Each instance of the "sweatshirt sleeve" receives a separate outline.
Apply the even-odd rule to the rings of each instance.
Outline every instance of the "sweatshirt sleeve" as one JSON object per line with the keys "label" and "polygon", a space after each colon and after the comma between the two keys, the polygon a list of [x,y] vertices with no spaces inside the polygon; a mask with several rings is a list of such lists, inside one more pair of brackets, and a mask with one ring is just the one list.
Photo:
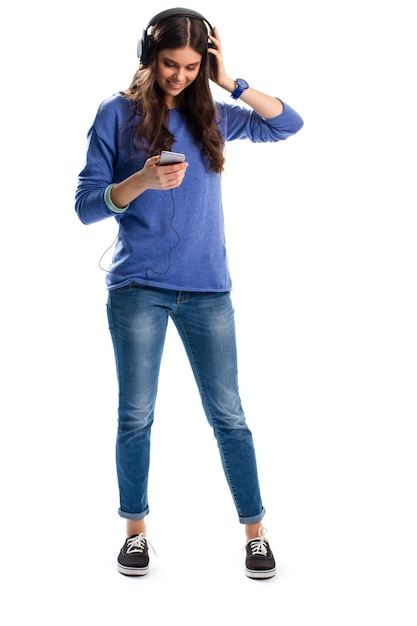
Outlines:
{"label": "sweatshirt sleeve", "polygon": [[267,119],[261,116],[253,110],[239,105],[231,105],[223,103],[220,109],[220,126],[226,141],[230,141],[238,139],[248,139],[255,143],[278,142],[276,141],[284,140],[298,132],[302,127],[304,122],[300,115],[291,107],[287,104],[281,101],[284,107],[283,113],[273,118]]}
{"label": "sweatshirt sleeve", "polygon": [[118,116],[112,104],[103,103],[99,108],[93,124],[88,133],[88,144],[85,165],[78,177],[78,183],[75,196],[75,210],[82,223],[89,224],[102,220],[109,217],[114,217],[116,213],[109,208],[109,202],[106,202],[106,191],[108,192],[109,186],[115,183],[114,165],[117,159],[118,131]]}

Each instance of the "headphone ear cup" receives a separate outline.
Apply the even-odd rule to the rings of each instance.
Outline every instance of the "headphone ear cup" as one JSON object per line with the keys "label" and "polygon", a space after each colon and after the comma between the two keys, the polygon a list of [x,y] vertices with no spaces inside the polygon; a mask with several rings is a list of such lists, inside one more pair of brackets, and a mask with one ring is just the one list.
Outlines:
{"label": "headphone ear cup", "polygon": [[143,31],[143,33],[142,38],[138,40],[137,47],[137,56],[140,61],[142,58],[143,53],[143,49],[144,45],[143,45],[145,33],[145,31]]}
{"label": "headphone ear cup", "polygon": [[139,59],[144,66],[148,65],[151,51],[152,47],[152,39],[151,35],[148,35],[147,30],[143,30],[142,38],[138,41],[137,48],[137,55]]}
{"label": "headphone ear cup", "polygon": [[[211,54],[209,54],[210,76],[210,77],[213,81],[217,76],[217,60],[215,56]],[[208,48],[210,48],[215,49],[215,45],[209,39],[208,44]],[[214,34],[213,30],[210,27],[210,34]]]}

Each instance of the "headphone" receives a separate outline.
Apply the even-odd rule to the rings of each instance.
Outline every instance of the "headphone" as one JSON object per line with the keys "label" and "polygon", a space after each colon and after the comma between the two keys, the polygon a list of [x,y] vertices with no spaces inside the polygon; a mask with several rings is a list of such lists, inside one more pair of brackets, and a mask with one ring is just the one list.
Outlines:
{"label": "headphone", "polygon": [[[151,53],[154,45],[153,35],[148,32],[150,28],[159,22],[171,17],[182,16],[197,19],[201,21],[205,24],[210,35],[214,35],[213,28],[206,18],[204,16],[197,12],[183,8],[176,8],[163,11],[159,13],[152,18],[143,32],[142,38],[138,41],[137,48],[137,55],[143,65],[147,66],[149,63]],[[208,47],[214,47],[212,42],[208,40]]]}

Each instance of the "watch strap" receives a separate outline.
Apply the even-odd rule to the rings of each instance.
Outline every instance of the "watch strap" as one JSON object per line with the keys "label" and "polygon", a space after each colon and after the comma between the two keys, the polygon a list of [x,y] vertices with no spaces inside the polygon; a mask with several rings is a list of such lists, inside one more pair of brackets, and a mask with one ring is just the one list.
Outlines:
{"label": "watch strap", "polygon": [[235,82],[235,90],[231,93],[231,97],[236,100],[242,95],[243,91],[245,91],[249,86],[247,82],[242,79],[236,79]]}

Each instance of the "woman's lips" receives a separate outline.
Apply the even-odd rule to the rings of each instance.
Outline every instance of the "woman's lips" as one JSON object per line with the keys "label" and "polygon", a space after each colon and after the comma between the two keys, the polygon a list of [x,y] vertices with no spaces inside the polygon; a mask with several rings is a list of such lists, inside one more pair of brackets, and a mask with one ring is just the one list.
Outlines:
{"label": "woman's lips", "polygon": [[173,89],[180,89],[180,88],[184,87],[184,83],[177,83],[170,81],[168,81],[169,86]]}

